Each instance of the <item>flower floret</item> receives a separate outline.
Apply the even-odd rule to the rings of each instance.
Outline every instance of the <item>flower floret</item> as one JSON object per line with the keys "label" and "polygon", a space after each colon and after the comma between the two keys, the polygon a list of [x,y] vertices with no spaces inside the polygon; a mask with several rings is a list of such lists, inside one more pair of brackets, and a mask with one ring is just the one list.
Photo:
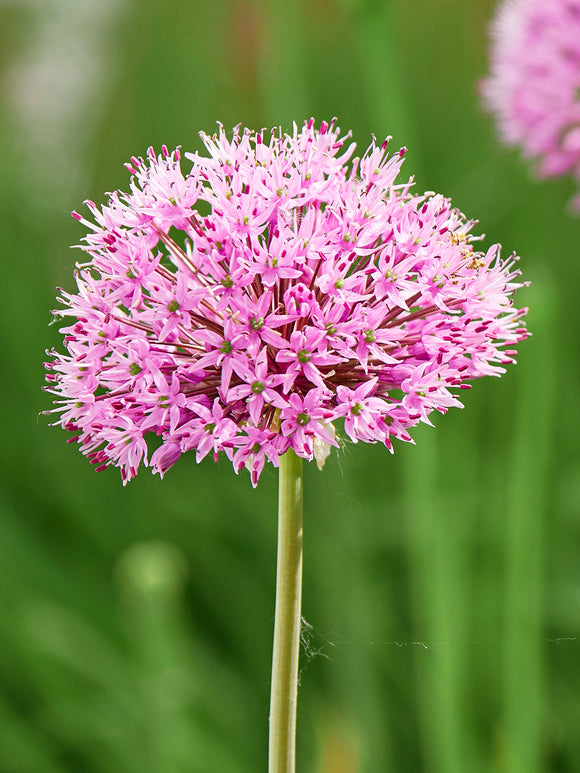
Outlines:
{"label": "flower floret", "polygon": [[201,135],[208,154],[154,153],[130,160],[130,192],[114,192],[103,207],[87,202],[92,222],[74,213],[89,231],[81,246],[87,260],[76,267],[77,292],[60,292],[58,318],[63,319],[64,353],[48,352],[46,389],[54,396],[53,417],[98,470],[119,466],[124,483],[136,475],[141,463],[163,476],[182,455],[194,450],[196,461],[225,454],[237,472],[247,467],[255,486],[267,461],[275,466],[287,449],[322,466],[330,447],[338,447],[337,423],[352,442],[383,443],[391,452],[393,437],[411,443],[410,428],[461,403],[456,395],[480,375],[500,375],[516,354],[516,345],[528,335],[522,320],[526,310],[513,307],[513,294],[521,284],[513,256],[502,262],[498,245],[480,253],[469,221],[439,194],[415,195],[410,182],[397,183],[404,152],[388,157],[386,142],[351,160],[355,145],[332,123],[310,121],[288,134],[235,128],[232,134]]}
{"label": "flower floret", "polygon": [[[536,160],[536,171],[539,178],[571,174],[580,181],[580,0],[504,0],[498,7],[491,27],[490,72],[483,82],[481,90],[486,107],[496,116],[502,140],[509,145],[522,147],[524,157]],[[580,193],[572,201],[573,208],[580,211]]]}

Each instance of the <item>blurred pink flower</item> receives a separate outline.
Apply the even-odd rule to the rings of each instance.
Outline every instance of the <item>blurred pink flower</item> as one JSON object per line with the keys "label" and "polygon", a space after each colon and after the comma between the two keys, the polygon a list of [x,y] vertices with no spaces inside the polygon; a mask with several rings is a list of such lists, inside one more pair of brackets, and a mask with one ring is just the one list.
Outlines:
{"label": "blurred pink flower", "polygon": [[[513,256],[502,262],[497,244],[484,253],[473,250],[472,225],[442,195],[412,195],[409,183],[395,183],[405,151],[390,158],[373,142],[362,158],[348,163],[355,149],[332,123],[315,128],[313,119],[290,135],[235,129],[233,135],[201,136],[210,155],[186,154],[192,167],[183,173],[179,150],[130,159],[131,192],[115,192],[101,209],[86,201],[95,223],[73,213],[90,231],[82,248],[89,258],[76,269],[77,293],[62,292],[56,317],[70,320],[62,330],[67,353],[50,352],[46,389],[55,395],[56,423],[75,434],[71,437],[99,470],[117,464],[125,481],[135,476],[141,462],[163,475],[183,453],[195,449],[197,460],[224,452],[237,471],[247,466],[255,486],[266,460],[277,466],[281,455],[291,447],[300,456],[323,463],[329,445],[338,445],[333,422],[340,419],[352,441],[381,442],[390,450],[392,437],[410,441],[409,428],[460,403],[453,391],[482,375],[500,375],[515,356],[514,345],[528,335],[520,320],[526,311],[513,308],[511,295],[518,286]],[[150,439],[157,434],[156,448],[151,455]]]}
{"label": "blurred pink flower", "polygon": [[[505,0],[500,4],[491,28],[490,75],[482,82],[482,93],[486,105],[496,115],[503,141],[510,145],[521,146],[525,157],[537,159],[537,174],[542,177],[571,173],[580,180],[580,0]],[[576,209],[580,209],[580,194],[571,202]]]}

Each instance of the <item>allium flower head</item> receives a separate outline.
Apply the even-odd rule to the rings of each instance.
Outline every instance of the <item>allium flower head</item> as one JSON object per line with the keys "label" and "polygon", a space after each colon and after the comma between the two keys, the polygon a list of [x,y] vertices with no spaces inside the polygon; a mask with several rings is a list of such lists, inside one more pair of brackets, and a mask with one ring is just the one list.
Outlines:
{"label": "allium flower head", "polygon": [[410,183],[395,183],[405,151],[390,157],[374,141],[363,156],[348,163],[355,149],[332,123],[315,128],[313,119],[290,135],[235,129],[231,140],[221,128],[216,137],[202,136],[209,155],[188,154],[182,163],[179,150],[130,159],[131,192],[110,194],[106,207],[86,202],[95,222],[73,215],[91,230],[82,245],[88,260],[76,266],[77,293],[62,292],[57,318],[64,318],[65,354],[51,353],[47,377],[58,420],[98,470],[117,464],[125,481],[134,477],[141,462],[163,475],[184,452],[195,450],[197,460],[224,452],[237,471],[246,466],[255,485],[266,461],[278,466],[280,455],[291,448],[301,457],[322,463],[330,445],[337,445],[334,422],[339,419],[351,441],[382,442],[390,451],[392,438],[410,441],[409,428],[460,403],[455,393],[479,375],[500,375],[515,354],[514,345],[528,335],[510,298],[517,287],[514,257],[502,262],[497,244],[484,253],[474,250],[471,225],[442,195],[413,195]]}
{"label": "allium flower head", "polygon": [[[502,138],[508,144],[522,147],[525,157],[538,159],[537,171],[540,176],[554,176],[572,173],[580,180],[580,0],[505,0],[499,7],[491,28],[492,36],[490,74],[481,85],[485,103],[497,117]],[[573,206],[580,210],[580,195],[573,200]]]}

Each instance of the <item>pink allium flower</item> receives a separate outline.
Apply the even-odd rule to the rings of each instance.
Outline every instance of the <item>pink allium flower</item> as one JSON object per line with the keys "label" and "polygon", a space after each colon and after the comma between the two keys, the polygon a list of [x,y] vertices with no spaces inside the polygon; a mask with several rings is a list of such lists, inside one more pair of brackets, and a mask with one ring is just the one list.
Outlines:
{"label": "pink allium flower", "polygon": [[[500,5],[491,27],[492,36],[490,74],[482,83],[482,92],[486,104],[497,117],[502,138],[508,144],[522,147],[525,157],[538,159],[537,171],[539,176],[555,176],[571,173],[580,180],[580,0],[505,0]],[[573,206],[580,210],[580,195],[573,200]]]}
{"label": "pink allium flower", "polygon": [[520,320],[526,311],[513,308],[512,295],[517,286],[514,257],[502,262],[497,244],[484,253],[474,250],[471,226],[443,195],[412,195],[409,183],[395,183],[405,151],[388,158],[384,142],[348,164],[354,149],[331,123],[315,129],[313,119],[291,135],[235,129],[230,140],[221,128],[215,137],[201,136],[210,155],[187,154],[188,171],[182,171],[179,150],[130,160],[131,192],[114,192],[102,209],[86,201],[95,223],[72,214],[91,230],[82,247],[89,259],[76,268],[77,293],[62,292],[57,317],[69,320],[63,330],[67,354],[51,353],[46,388],[56,396],[54,414],[98,470],[117,464],[125,481],[135,476],[141,461],[163,475],[183,453],[195,449],[197,460],[224,452],[237,471],[248,466],[254,486],[267,460],[277,467],[280,455],[292,448],[299,456],[322,463],[330,445],[337,445],[334,422],[340,419],[352,441],[382,442],[390,451],[392,438],[411,440],[408,430],[421,421],[430,423],[429,413],[461,405],[454,392],[481,375],[500,375],[515,356],[514,345],[528,335]]}

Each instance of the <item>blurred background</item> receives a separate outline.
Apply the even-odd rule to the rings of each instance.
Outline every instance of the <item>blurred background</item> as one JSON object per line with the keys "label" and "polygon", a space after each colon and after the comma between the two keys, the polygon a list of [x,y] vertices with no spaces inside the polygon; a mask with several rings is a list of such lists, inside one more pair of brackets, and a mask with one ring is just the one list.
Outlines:
{"label": "blurred background", "polygon": [[57,286],[73,289],[72,270],[82,229],[68,214],[87,197],[103,203],[104,192],[129,185],[123,162],[152,145],[200,147],[197,131],[240,122],[255,128],[336,116],[343,130],[351,129],[362,152],[373,134],[410,148],[403,172],[415,175],[417,189],[445,192],[487,235],[484,246],[498,241],[522,256],[520,268],[533,285],[518,295],[518,305],[528,305],[532,338],[522,345],[518,363],[501,380],[484,379],[463,395],[466,406],[415,432],[416,446],[399,444],[393,457],[378,446],[348,446],[320,472],[312,464],[306,472],[304,625],[299,702],[298,769],[301,773],[504,773],[575,772],[580,769],[580,533],[578,304],[580,220],[566,213],[575,186],[569,179],[537,183],[517,154],[500,148],[491,119],[480,109],[476,84],[486,71],[487,23],[494,9],[491,0],[297,0],[291,3],[260,0],[0,0],[0,83],[2,299],[0,346],[3,371],[0,513],[0,773],[255,773],[266,769],[268,701],[274,601],[277,477],[270,467],[254,492],[245,473],[236,478],[229,464],[183,458],[162,482],[146,471],[123,489],[117,469],[97,475],[60,430],[48,428],[49,395],[42,394],[44,349],[61,345],[58,330],[48,326]]}

